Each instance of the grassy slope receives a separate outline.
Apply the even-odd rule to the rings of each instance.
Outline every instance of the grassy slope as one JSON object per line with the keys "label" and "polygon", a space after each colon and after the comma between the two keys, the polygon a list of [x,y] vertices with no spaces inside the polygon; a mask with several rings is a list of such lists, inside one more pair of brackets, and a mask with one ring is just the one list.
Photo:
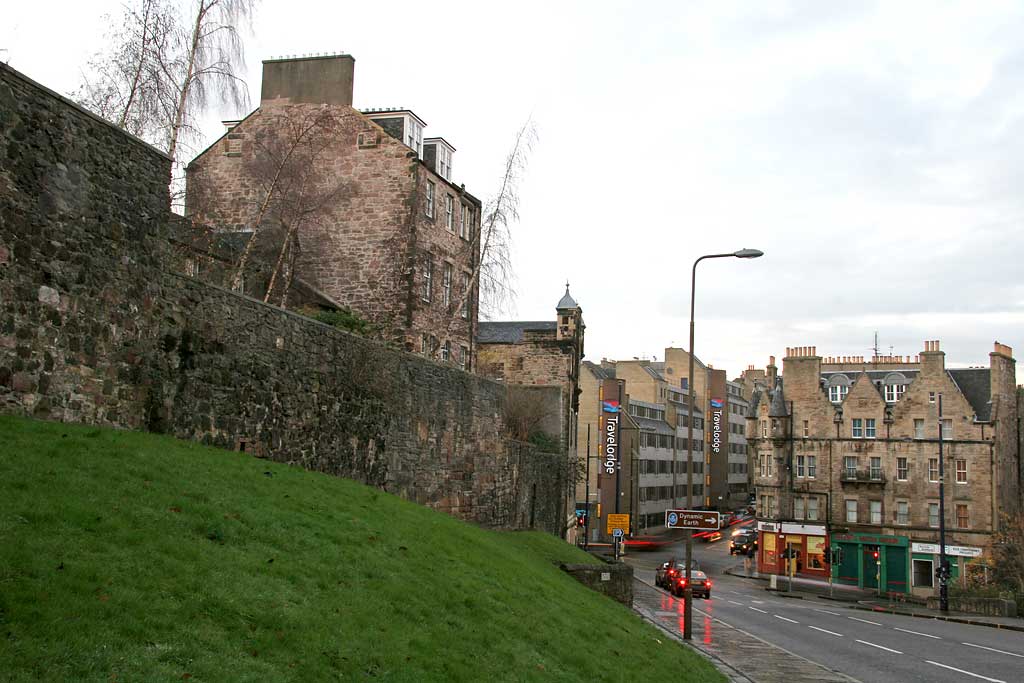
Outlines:
{"label": "grassy slope", "polygon": [[621,605],[592,592],[559,571],[554,561],[589,561],[580,551],[542,533],[491,533],[355,483],[168,438],[0,417],[0,678],[7,680],[190,681],[264,681],[384,678],[395,680],[640,680],[723,680],[702,658],[666,640]]}

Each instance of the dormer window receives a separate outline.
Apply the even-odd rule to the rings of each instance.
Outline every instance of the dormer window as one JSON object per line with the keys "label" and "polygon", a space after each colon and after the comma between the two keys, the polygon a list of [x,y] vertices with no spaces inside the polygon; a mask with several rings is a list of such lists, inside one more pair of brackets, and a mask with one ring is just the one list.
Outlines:
{"label": "dormer window", "polygon": [[906,390],[906,384],[887,384],[885,387],[885,398],[886,402],[898,402]]}
{"label": "dormer window", "polygon": [[423,151],[422,158],[428,167],[432,168],[438,175],[450,182],[452,177],[452,162],[455,148],[442,138],[438,137],[434,137],[423,140]]}
{"label": "dormer window", "polygon": [[405,144],[416,152],[418,157],[422,155],[422,141],[423,127],[415,118],[407,117],[405,135]]}
{"label": "dormer window", "polygon": [[391,136],[406,144],[410,149],[414,150],[417,156],[423,158],[423,133],[426,123],[411,111],[402,109],[372,109],[363,111],[370,119],[380,126]]}
{"label": "dormer window", "polygon": [[849,391],[849,385],[837,385],[829,387],[829,393],[830,401],[834,403],[841,403],[845,398]]}

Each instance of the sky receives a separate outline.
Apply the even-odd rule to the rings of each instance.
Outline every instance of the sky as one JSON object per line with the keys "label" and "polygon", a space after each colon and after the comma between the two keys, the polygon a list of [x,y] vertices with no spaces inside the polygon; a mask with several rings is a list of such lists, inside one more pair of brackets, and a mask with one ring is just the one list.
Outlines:
{"label": "sky", "polygon": [[[529,118],[539,133],[519,189],[520,221],[513,229],[517,306],[505,319],[552,320],[567,280],[584,313],[587,359],[662,358],[665,346],[688,346],[690,268],[698,256],[755,247],[766,254],[755,260],[726,258],[701,262],[697,277],[695,353],[732,377],[794,346],[816,346],[819,355],[871,355],[875,334],[882,354],[917,355],[927,340],[940,340],[949,366],[987,365],[993,341],[1024,349],[1024,192],[1024,2],[856,2],[811,0],[724,2],[430,2],[349,3],[263,0],[246,35],[247,79],[254,103],[258,102],[261,60],[286,55],[345,52],[356,58],[355,107],[409,107],[428,123],[424,136],[442,136],[456,147],[452,179],[483,200],[495,193],[516,132]],[[0,32],[0,59],[61,94],[76,89],[89,56],[100,49],[118,1],[18,3],[5,9]],[[215,106],[204,120],[202,148],[222,133],[219,121],[248,113]]]}

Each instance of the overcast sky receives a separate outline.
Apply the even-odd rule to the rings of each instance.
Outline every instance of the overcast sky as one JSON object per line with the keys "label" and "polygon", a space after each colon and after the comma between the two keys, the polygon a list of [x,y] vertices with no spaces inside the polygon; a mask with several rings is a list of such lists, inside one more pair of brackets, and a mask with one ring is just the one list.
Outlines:
{"label": "overcast sky", "polygon": [[[749,364],[761,366],[788,346],[816,346],[820,355],[869,355],[876,330],[883,353],[917,354],[926,339],[940,339],[950,365],[987,365],[994,339],[1024,350],[1024,193],[1024,2],[754,2],[421,2],[355,3],[264,0],[246,42],[250,91],[258,102],[261,59],[290,54],[345,52],[356,57],[355,106],[404,106],[427,121],[426,136],[443,136],[456,147],[453,179],[484,200],[497,189],[504,157],[519,126],[531,115],[540,133],[521,191],[521,223],[514,228],[519,297],[515,319],[552,319],[566,280],[585,313],[587,358],[662,357],[665,345],[687,345],[690,266],[697,256],[752,247],[765,251],[763,259],[704,261],[698,269],[696,353],[733,377]],[[9,3],[0,30],[0,59],[60,93],[73,91],[89,55],[101,47],[105,12],[117,15],[119,3],[106,1]],[[208,143],[221,133],[218,121],[247,113],[218,109],[209,116]]]}

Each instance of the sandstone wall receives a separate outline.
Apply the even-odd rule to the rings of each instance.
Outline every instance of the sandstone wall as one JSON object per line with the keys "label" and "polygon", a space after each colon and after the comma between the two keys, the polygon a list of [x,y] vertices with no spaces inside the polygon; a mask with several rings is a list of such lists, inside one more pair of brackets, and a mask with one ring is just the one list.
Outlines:
{"label": "sandstone wall", "polygon": [[562,533],[566,469],[560,459],[504,439],[502,419],[505,390],[502,385],[377,344],[166,269],[169,161],[165,156],[0,64],[0,411],[44,418],[164,432],[361,481],[484,526],[540,529]]}

